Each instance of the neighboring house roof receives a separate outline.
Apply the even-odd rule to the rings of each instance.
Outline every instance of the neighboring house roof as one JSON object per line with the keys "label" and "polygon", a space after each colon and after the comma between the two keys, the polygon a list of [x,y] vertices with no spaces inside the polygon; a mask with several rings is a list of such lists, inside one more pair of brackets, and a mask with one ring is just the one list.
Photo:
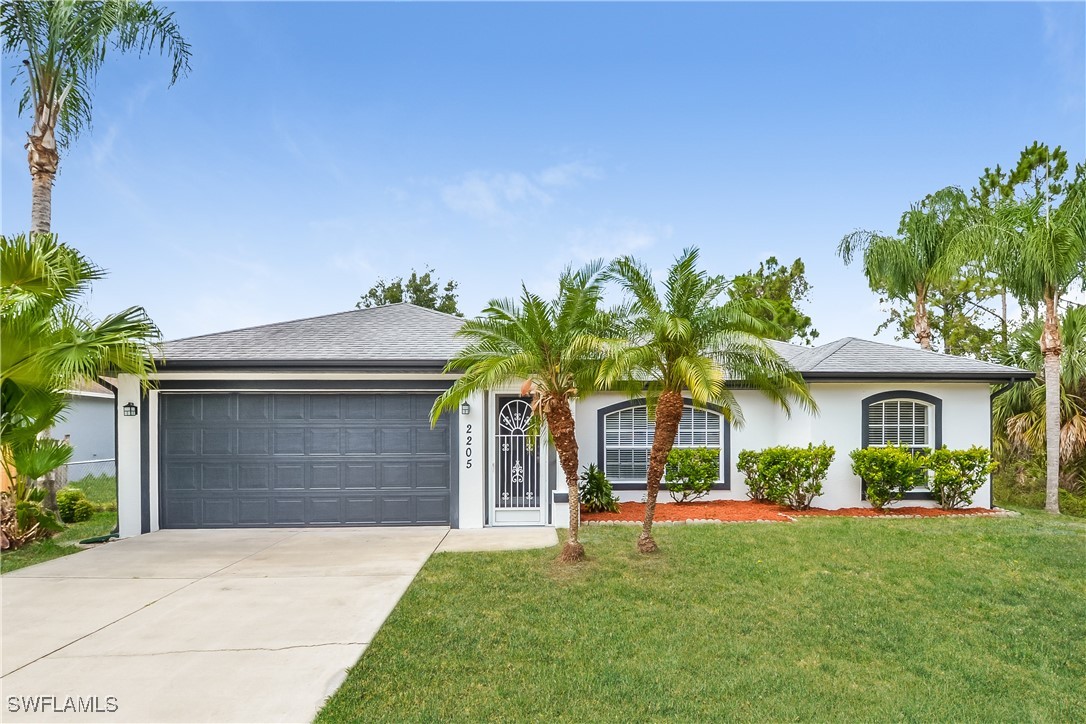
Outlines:
{"label": "neighboring house roof", "polygon": [[808,379],[868,379],[891,378],[914,379],[963,379],[1001,381],[1029,379],[1036,375],[1032,371],[967,358],[850,337],[815,347],[807,347],[781,342],[771,343],[779,354]]}
{"label": "neighboring house roof", "polygon": [[405,303],[400,303],[175,340],[165,343],[162,364],[164,370],[188,366],[337,366],[350,367],[369,366],[440,367],[465,344],[454,336],[464,320],[455,316]]}
{"label": "neighboring house roof", "polygon": [[[234,367],[351,367],[440,368],[467,343],[456,335],[464,319],[407,303],[400,303],[169,341],[164,345],[163,369]],[[777,341],[770,344],[808,380],[902,379],[1003,381],[1033,378],[1034,372],[965,358],[849,337],[812,348]]]}
{"label": "neighboring house roof", "polygon": [[[68,395],[74,397],[107,398],[112,399],[114,396],[114,391],[98,382],[91,381],[79,382],[71,389],[64,391]],[[110,378],[102,378],[106,381]]]}

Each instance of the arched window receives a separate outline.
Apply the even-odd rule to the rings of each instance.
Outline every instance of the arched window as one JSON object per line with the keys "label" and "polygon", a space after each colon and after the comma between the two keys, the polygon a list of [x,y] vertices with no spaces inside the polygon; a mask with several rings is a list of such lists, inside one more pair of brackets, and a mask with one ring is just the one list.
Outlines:
{"label": "arched window", "polygon": [[[654,421],[649,419],[646,406],[625,403],[609,408],[613,411],[601,410],[601,465],[606,476],[613,480],[644,481],[647,475],[648,462],[654,436]],[[675,447],[702,447],[721,450],[725,434],[723,417],[716,412],[687,405],[684,409],[675,441]],[[725,467],[722,463],[722,479],[725,474]]]}
{"label": "arched window", "polygon": [[903,445],[915,451],[923,449],[933,449],[941,446],[941,400],[930,395],[908,391],[892,391],[868,397],[863,402],[862,420],[864,433],[863,447],[881,447],[891,444]]}

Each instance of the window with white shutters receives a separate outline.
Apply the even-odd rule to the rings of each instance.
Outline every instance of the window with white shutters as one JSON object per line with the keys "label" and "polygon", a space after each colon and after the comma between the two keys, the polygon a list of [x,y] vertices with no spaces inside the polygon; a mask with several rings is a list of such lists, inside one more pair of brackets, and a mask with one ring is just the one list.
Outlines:
{"label": "window with white shutters", "polygon": [[903,445],[912,449],[931,448],[933,444],[933,435],[934,411],[931,405],[920,401],[904,399],[890,399],[871,404],[868,409],[867,445],[873,447],[883,447],[890,444]]}
{"label": "window with white shutters", "polygon": [[[636,406],[615,411],[605,415],[603,424],[604,466],[605,475],[612,480],[646,480],[649,455],[653,443],[654,431],[654,421],[649,419],[646,406]],[[685,406],[673,446],[682,448],[699,447],[719,450],[721,446],[722,426],[723,417],[716,412]]]}

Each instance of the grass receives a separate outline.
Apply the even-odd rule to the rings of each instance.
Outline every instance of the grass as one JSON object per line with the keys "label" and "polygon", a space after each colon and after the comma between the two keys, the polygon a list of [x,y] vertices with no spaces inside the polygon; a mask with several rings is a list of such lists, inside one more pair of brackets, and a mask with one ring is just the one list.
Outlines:
{"label": "grass", "polygon": [[1086,711],[1086,521],[1029,513],[1018,518],[909,520],[817,519],[795,523],[660,527],[661,554],[646,558],[634,552],[632,527],[592,527],[583,536],[591,560],[573,568],[554,563],[555,550],[473,554],[433,555],[357,665],[319,715],[318,722],[489,720],[643,721],[647,720],[850,721],[1071,721]]}
{"label": "grass", "polygon": [[[4,551],[0,556],[0,573],[5,573],[74,553],[83,549],[77,545],[78,541],[110,533],[117,525],[117,513],[115,509],[95,513],[90,520],[70,525],[63,531],[50,538],[40,540],[13,551]],[[117,501],[115,477],[101,475],[87,477],[70,485],[82,490],[92,502],[104,505],[113,504],[114,508]]]}

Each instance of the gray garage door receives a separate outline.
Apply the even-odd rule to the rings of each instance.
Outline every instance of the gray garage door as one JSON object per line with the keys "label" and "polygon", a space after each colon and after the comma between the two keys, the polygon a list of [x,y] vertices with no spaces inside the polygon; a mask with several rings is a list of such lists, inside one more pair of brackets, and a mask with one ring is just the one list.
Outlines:
{"label": "gray garage door", "polygon": [[452,430],[444,417],[432,431],[428,419],[434,394],[163,394],[162,399],[161,438],[161,528],[371,525],[446,525],[450,523]]}

